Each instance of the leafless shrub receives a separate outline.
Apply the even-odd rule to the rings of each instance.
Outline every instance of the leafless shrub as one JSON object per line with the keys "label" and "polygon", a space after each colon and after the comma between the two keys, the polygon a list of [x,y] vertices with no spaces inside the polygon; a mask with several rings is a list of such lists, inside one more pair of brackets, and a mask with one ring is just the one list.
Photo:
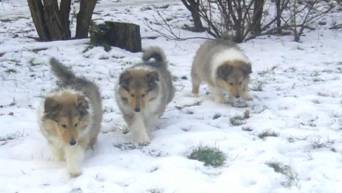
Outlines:
{"label": "leafless shrub", "polygon": [[275,18],[274,19],[276,23],[276,32],[279,34],[283,33],[282,32],[282,16],[284,11],[288,6],[288,4],[290,0],[275,0],[276,14]]}
{"label": "leafless shrub", "polygon": [[153,23],[158,24],[157,27],[151,25],[148,21],[146,22],[145,23],[148,28],[152,31],[158,34],[167,39],[172,40],[181,40],[180,33],[175,31],[174,26],[173,28],[170,24],[160,11],[156,10],[156,14],[158,15],[153,15],[153,19],[154,19]]}
{"label": "leafless shrub", "polygon": [[[322,1],[318,0],[273,0],[275,5],[275,9],[276,14],[273,19],[270,23],[266,24],[264,29],[263,34],[293,34],[295,41],[300,41],[300,37],[304,34],[304,29],[314,29],[311,24],[332,11],[338,2],[337,0],[326,0]],[[275,21],[276,27],[271,27],[274,23]]]}
{"label": "leafless shrub", "polygon": [[206,29],[203,26],[201,19],[200,12],[199,13],[200,5],[200,0],[181,0],[184,5],[191,13],[193,19],[194,25],[193,31],[200,32],[204,31]]}
{"label": "leafless shrub", "polygon": [[[167,18],[165,18],[161,12],[157,10],[155,11],[156,15],[153,15],[153,21],[147,20],[145,20],[145,26],[150,30],[169,40],[182,41],[192,39],[209,39],[211,38],[199,37],[182,37],[180,32],[179,30],[177,31],[170,23]],[[157,25],[152,25],[152,24],[156,24]]]}
{"label": "leafless shrub", "polygon": [[[294,0],[292,4],[293,6],[292,15],[293,15],[292,19],[294,39],[295,41],[299,41],[301,36],[303,35],[304,30],[310,23],[319,18],[330,12],[333,8],[333,5],[329,3],[325,3],[318,0],[307,0],[303,2],[303,5],[298,8],[298,4],[296,4],[298,0]],[[305,10],[304,12],[301,10]]]}
{"label": "leafless shrub", "polygon": [[201,0],[200,5],[200,14],[202,18],[205,22],[207,26],[207,32],[217,38],[223,36],[227,32],[233,32],[233,40],[236,42],[241,42],[246,39],[249,35],[254,34],[260,33],[261,29],[261,24],[265,0],[217,0],[213,1]]}
{"label": "leafless shrub", "polygon": [[[228,32],[232,35],[232,39],[236,42],[241,42],[255,37],[259,35],[275,34],[292,33],[295,41],[300,41],[300,37],[304,34],[304,29],[314,29],[309,25],[314,21],[328,13],[333,9],[333,5],[339,2],[341,0],[326,0],[322,1],[316,0],[274,0],[270,1],[264,0],[181,0],[186,2],[194,1],[196,9],[192,7],[191,11],[194,12],[198,11],[200,16],[206,27],[209,34],[216,38],[222,37]],[[274,8],[274,14],[265,19],[265,14]],[[187,7],[190,11],[191,5],[188,3]],[[275,5],[266,9],[266,5]]]}

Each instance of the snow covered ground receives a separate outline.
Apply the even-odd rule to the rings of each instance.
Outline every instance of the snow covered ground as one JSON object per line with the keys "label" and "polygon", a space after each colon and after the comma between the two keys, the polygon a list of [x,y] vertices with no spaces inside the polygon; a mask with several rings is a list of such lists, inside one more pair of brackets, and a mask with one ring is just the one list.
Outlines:
{"label": "snow covered ground", "polygon": [[[0,193],[56,193],[68,192],[75,193],[109,193],[242,193],[246,192],[261,193],[341,193],[342,174],[342,30],[328,30],[330,24],[342,21],[342,13],[334,13],[323,19],[328,23],[306,34],[301,43],[293,42],[291,36],[277,37],[261,37],[247,42],[240,45],[253,62],[253,71],[251,85],[251,93],[254,98],[245,109],[214,103],[208,94],[206,85],[201,87],[201,98],[191,97],[190,68],[195,51],[204,40],[200,39],[181,41],[171,41],[161,37],[143,40],[143,46],[157,45],[163,48],[167,54],[177,91],[175,98],[161,119],[150,145],[136,148],[129,144],[128,135],[121,133],[125,126],[115,102],[113,90],[119,74],[122,70],[140,60],[141,53],[134,54],[114,47],[109,53],[99,46],[84,52],[87,47],[87,40],[80,40],[40,43],[31,38],[37,36],[24,0],[3,0],[0,4],[0,147]],[[39,131],[36,118],[36,110],[43,96],[55,86],[55,80],[50,71],[47,62],[51,56],[55,56],[69,66],[79,75],[83,75],[97,83],[101,88],[105,111],[102,131],[99,137],[99,141],[94,151],[89,151],[83,165],[83,174],[77,178],[69,178],[64,163],[53,160],[46,143]],[[161,0],[155,7],[143,3],[115,6],[115,1],[111,7],[108,1],[102,0],[97,8],[94,17],[97,21],[110,20],[131,21],[142,25],[142,37],[157,35],[145,27],[147,19],[156,27],[152,20],[156,9],[161,10],[174,26],[181,27],[184,23],[189,24],[190,14],[178,3],[171,2],[167,8]],[[191,160],[186,157],[199,145],[216,147],[225,153],[227,159],[224,166],[216,168],[204,166],[202,162]],[[247,109],[251,116],[237,125],[232,125],[230,118],[237,116],[242,116]],[[207,36],[179,30],[183,36]],[[271,167],[273,165],[281,166],[286,171],[280,172]]]}

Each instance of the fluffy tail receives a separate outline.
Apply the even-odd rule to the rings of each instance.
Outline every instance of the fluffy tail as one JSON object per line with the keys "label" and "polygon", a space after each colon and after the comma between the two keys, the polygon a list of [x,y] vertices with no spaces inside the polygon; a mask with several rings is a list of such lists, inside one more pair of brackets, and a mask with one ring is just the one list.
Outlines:
{"label": "fluffy tail", "polygon": [[[167,68],[167,63],[165,54],[163,50],[159,47],[150,47],[146,49],[145,48],[142,59],[146,63],[144,64],[155,66],[153,67],[163,68]],[[149,61],[152,57],[155,61]]]}
{"label": "fluffy tail", "polygon": [[51,58],[50,61],[50,63],[52,71],[57,78],[64,84],[72,82],[76,78],[73,72],[71,71],[65,66],[56,59],[55,58]]}

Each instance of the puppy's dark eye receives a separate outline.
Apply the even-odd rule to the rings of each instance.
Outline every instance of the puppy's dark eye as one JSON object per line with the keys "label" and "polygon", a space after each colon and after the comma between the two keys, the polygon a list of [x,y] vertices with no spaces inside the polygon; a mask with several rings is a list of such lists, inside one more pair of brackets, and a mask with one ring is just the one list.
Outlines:
{"label": "puppy's dark eye", "polygon": [[78,125],[78,123],[76,123],[75,122],[74,127],[77,127]]}
{"label": "puppy's dark eye", "polygon": [[232,86],[233,86],[233,83],[228,83]]}
{"label": "puppy's dark eye", "polygon": [[64,128],[66,128],[68,126],[65,124],[60,125]]}
{"label": "puppy's dark eye", "polygon": [[144,97],[147,95],[145,94],[140,95],[143,97]]}
{"label": "puppy's dark eye", "polygon": [[129,95],[132,97],[135,97],[135,95],[133,94]]}

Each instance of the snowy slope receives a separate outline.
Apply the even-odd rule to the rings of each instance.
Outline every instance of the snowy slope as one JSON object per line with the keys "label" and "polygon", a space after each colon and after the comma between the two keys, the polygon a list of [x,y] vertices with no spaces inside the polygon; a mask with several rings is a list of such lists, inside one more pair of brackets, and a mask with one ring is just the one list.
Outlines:
{"label": "snowy slope", "polygon": [[[242,193],[246,192],[261,193],[341,193],[342,171],[342,35],[341,30],[327,30],[328,26],[320,26],[317,30],[307,33],[302,43],[293,42],[291,37],[262,37],[247,42],[240,45],[253,62],[253,71],[251,85],[251,93],[254,98],[246,108],[237,108],[227,104],[217,104],[212,101],[205,85],[201,87],[201,98],[191,97],[190,68],[195,51],[204,40],[200,39],[181,41],[171,41],[161,37],[143,40],[143,46],[157,45],[162,47],[167,54],[177,91],[176,96],[161,119],[150,145],[143,147],[134,147],[129,144],[129,135],[122,132],[125,126],[115,102],[113,90],[119,74],[125,68],[140,60],[141,53],[134,54],[114,47],[109,53],[99,47],[83,52],[87,47],[86,40],[63,41],[46,43],[35,42],[31,37],[36,36],[28,11],[23,6],[21,11],[9,14],[11,8],[23,4],[27,1],[5,1],[0,3],[1,15],[0,46],[0,193],[59,193],[63,192],[82,193],[109,193]],[[50,72],[47,62],[51,56],[55,56],[69,66],[79,75],[83,75],[97,83],[101,88],[105,111],[102,131],[99,137],[99,141],[94,151],[89,151],[83,165],[83,174],[77,178],[70,178],[66,172],[64,163],[53,160],[46,143],[39,131],[36,118],[36,110],[42,98],[47,92],[55,87],[55,79]],[[156,9],[149,5],[134,5],[110,6],[103,0],[97,8],[94,17],[96,21],[109,20],[131,21],[144,26],[147,17],[151,22]],[[225,153],[227,158],[224,166],[217,168],[206,167],[202,163],[187,158],[191,151],[200,145],[215,146]],[[172,3],[168,8],[158,9],[171,19],[171,24],[180,27],[185,23],[190,24],[188,12],[178,3]],[[241,116],[247,109],[250,113],[250,117],[237,126],[231,124],[230,119],[235,116]],[[271,162],[286,166],[287,171],[286,176],[269,167]],[[342,20],[342,14],[333,14],[325,19],[331,22]],[[142,26],[142,37],[157,35],[147,28]],[[185,36],[208,36],[205,34],[194,34],[184,31],[179,32]]]}

